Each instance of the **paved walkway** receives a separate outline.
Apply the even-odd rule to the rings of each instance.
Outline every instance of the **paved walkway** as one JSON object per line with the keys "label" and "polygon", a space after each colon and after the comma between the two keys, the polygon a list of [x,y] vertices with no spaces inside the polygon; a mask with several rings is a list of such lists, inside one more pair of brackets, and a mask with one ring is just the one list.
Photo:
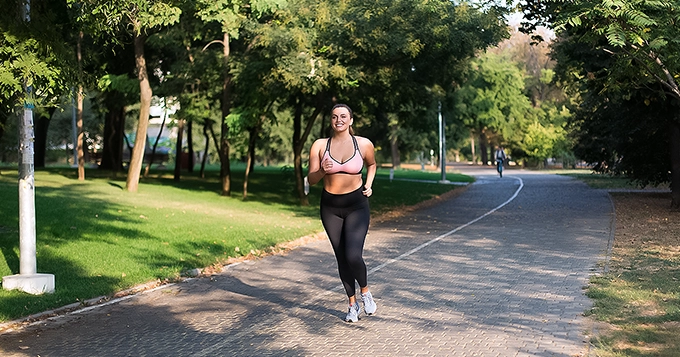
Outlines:
{"label": "paved walkway", "polygon": [[587,325],[581,315],[592,304],[582,291],[591,274],[598,272],[608,250],[613,214],[608,194],[566,177],[509,170],[501,180],[490,169],[472,172],[479,180],[457,197],[391,221],[372,224],[365,251],[372,291],[378,304],[378,313],[352,324],[342,322],[347,306],[328,241],[316,241],[281,256],[275,256],[230,267],[224,273],[164,287],[103,307],[61,317],[16,332],[0,335],[0,355],[7,356],[455,356],[584,356],[588,354]]}

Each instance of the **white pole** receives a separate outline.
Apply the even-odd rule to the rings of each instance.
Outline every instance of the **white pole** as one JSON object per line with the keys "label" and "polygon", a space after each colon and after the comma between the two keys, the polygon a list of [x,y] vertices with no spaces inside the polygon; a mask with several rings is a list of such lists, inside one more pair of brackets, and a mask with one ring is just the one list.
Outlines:
{"label": "white pole", "polygon": [[439,101],[438,106],[439,135],[440,162],[441,168],[441,178],[440,182],[444,183],[448,182],[446,178],[446,155],[445,132],[445,126],[444,119],[441,113],[441,103]]}
{"label": "white pole", "polygon": [[[54,291],[54,276],[50,274],[37,274],[36,251],[36,229],[34,183],[34,141],[33,110],[34,106],[33,97],[33,89],[30,83],[25,83],[26,95],[23,114],[19,122],[20,138],[19,154],[20,158],[19,167],[19,222],[20,244],[20,259],[19,274],[17,275],[3,277],[3,289],[9,290],[18,289],[33,294],[40,294]],[[30,0],[27,0],[24,10],[25,21],[30,22]]]}
{"label": "white pole", "polygon": [[[34,274],[37,272],[36,257],[36,241],[34,184],[34,142],[33,119],[33,105],[27,102],[24,107],[23,117],[20,121],[20,157],[21,161],[19,165],[19,209],[20,218],[19,222],[20,240],[20,274]],[[27,86],[27,94],[30,98],[32,90],[30,86]]]}
{"label": "white pole", "polygon": [[439,147],[439,164],[440,170],[443,166],[442,154],[443,150],[443,145],[442,136],[443,138],[442,121],[441,113],[440,111],[441,105],[439,102],[438,111],[438,127]]}

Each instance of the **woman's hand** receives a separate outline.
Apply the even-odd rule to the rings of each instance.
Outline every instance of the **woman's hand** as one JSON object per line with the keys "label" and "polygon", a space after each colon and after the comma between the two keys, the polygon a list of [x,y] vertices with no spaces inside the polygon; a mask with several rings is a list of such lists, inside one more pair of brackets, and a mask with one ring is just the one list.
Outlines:
{"label": "woman's hand", "polygon": [[373,188],[364,186],[364,190],[362,192],[366,197],[370,197],[372,194],[372,189]]}
{"label": "woman's hand", "polygon": [[331,159],[327,158],[321,163],[320,169],[321,167],[321,171],[322,171],[325,173],[329,171],[333,168],[333,163]]}

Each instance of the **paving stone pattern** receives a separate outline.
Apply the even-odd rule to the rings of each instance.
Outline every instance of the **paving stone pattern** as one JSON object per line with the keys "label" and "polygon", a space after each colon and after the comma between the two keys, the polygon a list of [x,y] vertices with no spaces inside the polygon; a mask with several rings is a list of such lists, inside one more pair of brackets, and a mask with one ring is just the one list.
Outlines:
{"label": "paving stone pattern", "polygon": [[[316,241],[288,253],[236,265],[222,273],[160,288],[110,305],[61,317],[0,336],[0,356],[451,356],[587,356],[589,327],[582,315],[592,304],[582,291],[591,275],[600,271],[611,239],[612,205],[606,192],[594,190],[575,180],[555,175],[532,175],[508,172],[506,177],[482,176],[459,196],[394,220],[372,224],[364,255],[370,271],[369,283],[379,308],[374,316],[361,315],[359,323],[343,323],[347,302],[339,280],[330,244],[325,240]],[[509,200],[522,184],[521,190],[512,201],[478,221],[456,230]]]}

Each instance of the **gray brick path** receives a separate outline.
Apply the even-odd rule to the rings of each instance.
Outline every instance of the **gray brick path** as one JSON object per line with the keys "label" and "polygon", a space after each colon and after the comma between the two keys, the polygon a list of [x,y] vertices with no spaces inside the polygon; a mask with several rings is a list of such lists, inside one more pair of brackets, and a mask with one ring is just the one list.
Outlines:
{"label": "gray brick path", "polygon": [[[581,315],[592,304],[582,291],[590,275],[600,270],[598,266],[605,258],[611,233],[612,207],[607,192],[593,190],[571,178],[508,171],[508,177],[482,176],[460,196],[391,221],[371,225],[365,256],[370,271],[369,282],[379,307],[377,313],[351,325],[342,321],[347,308],[328,241],[313,242],[282,256],[275,256],[234,266],[220,274],[157,289],[111,305],[73,314],[0,336],[0,355],[7,356],[465,356],[584,356],[587,352],[587,325]],[[509,200],[523,182],[523,188],[511,202],[484,217],[478,218]]]}

